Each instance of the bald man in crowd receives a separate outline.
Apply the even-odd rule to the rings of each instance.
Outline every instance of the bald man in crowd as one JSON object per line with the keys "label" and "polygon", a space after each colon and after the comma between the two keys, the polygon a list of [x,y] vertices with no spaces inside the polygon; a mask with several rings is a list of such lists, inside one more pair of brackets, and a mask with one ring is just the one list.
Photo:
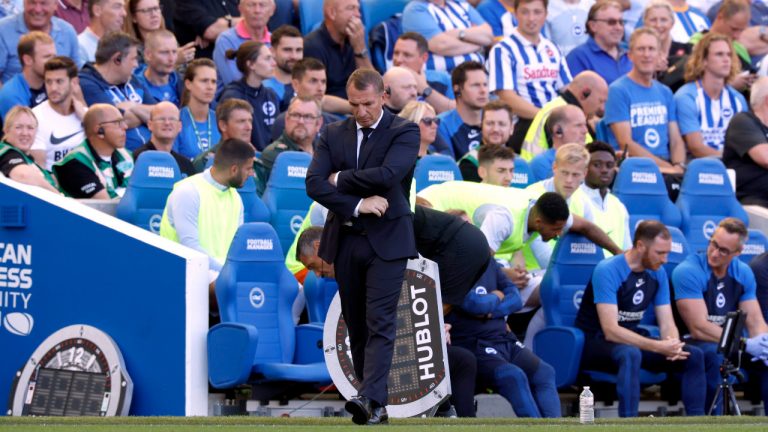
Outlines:
{"label": "bald man in crowd", "polygon": [[384,98],[387,109],[394,114],[398,114],[405,106],[409,102],[417,99],[418,93],[416,79],[411,71],[404,67],[392,67],[383,75],[383,79],[385,88],[385,94]]}

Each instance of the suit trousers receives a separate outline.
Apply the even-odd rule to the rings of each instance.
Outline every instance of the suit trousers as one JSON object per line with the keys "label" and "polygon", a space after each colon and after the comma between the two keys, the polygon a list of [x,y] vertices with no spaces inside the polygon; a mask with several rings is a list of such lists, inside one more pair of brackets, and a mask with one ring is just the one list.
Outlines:
{"label": "suit trousers", "polygon": [[387,383],[392,362],[396,330],[397,306],[402,287],[407,260],[406,258],[389,261],[382,260],[377,256],[364,232],[355,231],[344,227],[341,231],[335,265],[336,278],[339,288],[342,312],[349,334],[352,358],[356,375],[361,384],[359,395],[364,396],[383,406],[387,404]]}

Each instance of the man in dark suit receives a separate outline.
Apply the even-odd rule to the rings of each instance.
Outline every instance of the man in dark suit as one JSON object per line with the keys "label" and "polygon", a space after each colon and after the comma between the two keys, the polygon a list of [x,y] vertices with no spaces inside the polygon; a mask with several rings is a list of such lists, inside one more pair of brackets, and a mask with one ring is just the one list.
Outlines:
{"label": "man in dark suit", "polygon": [[392,359],[396,328],[396,310],[407,260],[417,256],[412,215],[409,203],[409,193],[419,145],[419,126],[383,110],[384,88],[382,77],[373,69],[359,69],[350,75],[346,88],[353,115],[347,120],[329,125],[322,133],[306,178],[307,192],[310,197],[330,210],[318,253],[323,260],[335,264],[343,315],[348,327],[352,356],[356,374],[361,385],[358,397],[348,401],[345,407],[357,424],[387,423],[387,381]]}

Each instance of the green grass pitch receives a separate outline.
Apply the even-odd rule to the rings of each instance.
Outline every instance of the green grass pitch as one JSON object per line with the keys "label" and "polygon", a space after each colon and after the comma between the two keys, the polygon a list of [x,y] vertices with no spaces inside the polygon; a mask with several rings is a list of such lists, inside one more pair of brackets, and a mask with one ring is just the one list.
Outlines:
{"label": "green grass pitch", "polygon": [[[276,418],[254,417],[205,417],[189,418],[173,417],[61,418],[0,417],[0,431],[27,432],[47,431],[98,432],[106,431],[127,432],[141,431],[164,432],[209,431],[213,432],[242,431],[297,431],[318,432],[348,430],[359,430],[360,426],[352,425],[350,418]],[[580,425],[576,418],[550,420],[514,419],[393,419],[389,425],[372,428],[379,430],[429,432],[487,432],[521,430],[528,432],[549,431],[640,431],[657,432],[661,431],[690,432],[768,431],[768,417],[745,417],[671,417],[624,419],[597,419],[595,425]]]}

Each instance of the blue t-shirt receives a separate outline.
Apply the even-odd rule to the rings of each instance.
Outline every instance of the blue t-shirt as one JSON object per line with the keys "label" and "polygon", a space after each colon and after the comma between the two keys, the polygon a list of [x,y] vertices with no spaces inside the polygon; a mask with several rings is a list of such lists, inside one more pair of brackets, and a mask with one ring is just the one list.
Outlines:
{"label": "blue t-shirt", "polygon": [[670,304],[670,298],[668,277],[663,267],[655,271],[647,269],[641,272],[633,272],[630,268],[623,253],[601,261],[595,268],[590,282],[585,291],[576,320],[576,326],[588,333],[602,333],[596,306],[599,303],[616,305],[618,309],[618,324],[622,327],[633,330],[641,323],[644,314],[650,305],[658,306]]}
{"label": "blue t-shirt", "polygon": [[706,253],[691,254],[676,267],[672,274],[672,284],[674,288],[676,300],[687,299],[703,299],[707,307],[708,321],[718,325],[724,324],[727,313],[739,309],[739,302],[756,299],[756,284],[754,274],[747,264],[738,259],[733,259],[727,270],[726,274],[721,280],[716,277],[708,264]]}
{"label": "blue t-shirt", "polygon": [[[669,160],[669,124],[677,121],[676,108],[671,90],[653,79],[650,87],[642,86],[625,75],[610,85],[605,108],[605,123],[609,126],[614,123],[621,122],[629,122],[632,130],[632,139],[654,155],[665,160]],[[612,131],[609,131],[609,141],[617,149],[619,145]]]}
{"label": "blue t-shirt", "polygon": [[144,74],[146,70],[146,64],[138,68],[134,73],[134,77],[145,86],[149,92],[158,102],[167,101],[172,103],[178,107],[181,105],[182,81],[177,71],[172,71],[166,84],[158,86],[151,83]]}
{"label": "blue t-shirt", "polygon": [[[44,85],[39,89],[31,89],[23,74],[19,73],[4,84],[0,91],[0,119],[4,120],[7,113],[16,105],[26,106],[32,108],[47,100],[47,96]],[[38,119],[38,121],[44,121],[44,119]]]}
{"label": "blue t-shirt", "polygon": [[552,164],[554,163],[556,150],[551,148],[533,158],[529,164],[529,166],[532,176],[532,183],[547,179],[553,176]]}
{"label": "blue t-shirt", "polygon": [[198,154],[212,149],[217,143],[221,141],[221,135],[218,129],[215,112],[213,109],[209,110],[208,121],[199,122],[195,121],[188,107],[183,107],[180,114],[182,129],[174,145],[176,151],[185,157],[191,159],[195,158]]}
{"label": "blue t-shirt", "polygon": [[455,98],[452,87],[451,78],[447,72],[426,69],[424,72],[427,83],[435,90],[452,100]]}
{"label": "blue t-shirt", "polygon": [[736,113],[745,111],[749,108],[743,95],[727,84],[721,93],[720,98],[713,100],[703,89],[699,81],[686,83],[674,94],[680,131],[683,136],[696,132],[701,132],[703,143],[718,151],[724,150],[725,132],[731,120]]}
{"label": "blue t-shirt", "polygon": [[[428,40],[447,31],[457,29],[467,29],[473,26],[485,24],[485,21],[475,8],[465,0],[446,0],[445,6],[441,8],[433,3],[421,0],[414,0],[407,4],[403,13],[403,32],[411,31],[421,34]],[[430,52],[425,68],[439,70],[451,72],[454,67],[463,62],[473,60],[483,63],[484,59],[483,54],[476,52],[454,56],[441,56]]]}
{"label": "blue t-shirt", "polygon": [[465,123],[461,118],[456,109],[439,114],[441,122],[438,128],[438,135],[450,144],[451,156],[458,160],[471,150],[477,149],[480,146],[482,137],[480,126],[472,126]]}
{"label": "blue t-shirt", "polygon": [[620,56],[618,61],[599,47],[592,37],[589,37],[585,43],[572,49],[566,58],[569,69],[573,77],[585,70],[590,70],[595,72],[605,79],[608,85],[631,70],[632,64],[625,51],[620,48]]}

